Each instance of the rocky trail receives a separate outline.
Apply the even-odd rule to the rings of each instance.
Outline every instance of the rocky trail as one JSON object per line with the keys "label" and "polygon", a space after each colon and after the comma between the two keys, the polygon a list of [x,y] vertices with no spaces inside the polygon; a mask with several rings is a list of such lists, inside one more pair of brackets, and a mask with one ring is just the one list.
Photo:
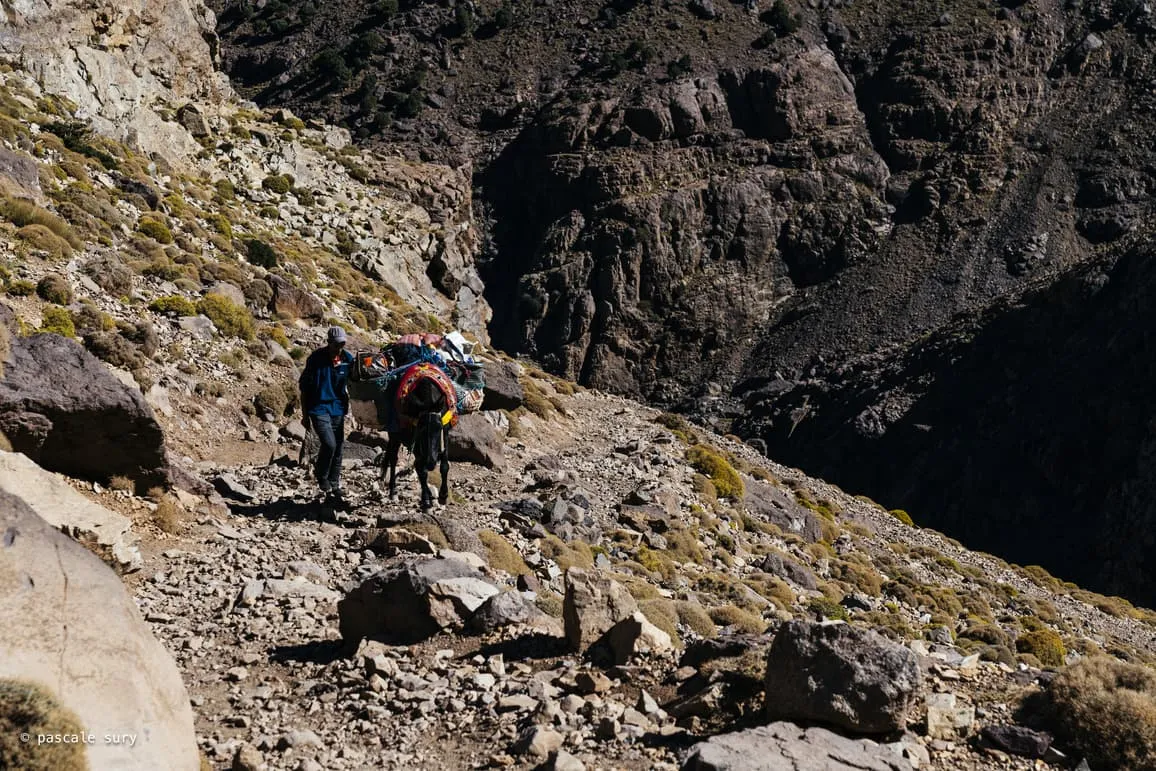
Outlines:
{"label": "rocky trail", "polygon": [[[1016,699],[1046,674],[1037,668],[952,645],[957,628],[932,626],[928,606],[857,591],[837,602],[817,603],[841,558],[877,565],[880,553],[898,553],[918,584],[934,584],[960,598],[1000,585],[1017,598],[992,613],[1006,622],[1041,603],[1067,636],[1146,652],[1156,650],[1156,629],[1105,614],[1069,596],[1057,597],[1000,560],[964,550],[936,533],[909,527],[875,506],[758,458],[749,448],[715,439],[739,460],[757,464],[781,483],[839,508],[839,534],[829,552],[790,535],[745,531],[739,509],[720,516],[713,531],[702,529],[692,509],[700,506],[683,442],[646,410],[614,397],[584,391],[564,400],[567,416],[523,417],[519,438],[505,443],[502,471],[456,462],[450,469],[454,502],[424,517],[417,512],[415,476],[399,479],[402,501],[383,501],[372,459],[346,461],[349,504],[340,511],[318,502],[307,475],[286,452],[268,465],[221,468],[227,505],[203,506],[184,534],[147,542],[144,568],[129,581],[144,616],[176,658],[192,697],[200,746],[215,767],[289,769],[450,768],[678,768],[698,741],[714,733],[764,724],[760,690],[771,632],[790,618],[873,620],[884,604],[929,631],[924,640],[898,638],[916,661],[928,694],[879,745],[842,739],[880,768],[1035,768],[1034,761],[974,743],[980,726],[1009,724]],[[586,568],[623,581],[648,615],[673,632],[664,642],[617,665],[598,666],[566,644],[571,624],[558,618],[575,554],[552,550],[556,534],[592,544]],[[409,645],[343,639],[339,601],[385,565],[451,563],[474,585],[456,588],[453,610],[438,617],[433,634]],[[733,601],[737,586],[750,595],[738,601],[768,633],[708,619],[704,637],[681,619],[662,620],[662,602],[694,601],[709,609]],[[663,535],[638,521],[640,506],[666,534],[686,526],[701,554],[664,578],[638,565]],[[740,582],[777,568],[793,601],[766,600]],[[816,728],[808,739],[789,738],[785,744],[821,757],[843,738]],[[394,596],[371,624],[404,626],[413,606]],[[812,509],[778,509],[805,532]],[[512,598],[489,612],[477,609],[492,595]],[[675,504],[666,509],[628,500],[668,500]],[[496,532],[510,549],[491,550]],[[1045,757],[1060,767],[1068,765],[1056,751]],[[731,768],[705,761],[691,768]]]}

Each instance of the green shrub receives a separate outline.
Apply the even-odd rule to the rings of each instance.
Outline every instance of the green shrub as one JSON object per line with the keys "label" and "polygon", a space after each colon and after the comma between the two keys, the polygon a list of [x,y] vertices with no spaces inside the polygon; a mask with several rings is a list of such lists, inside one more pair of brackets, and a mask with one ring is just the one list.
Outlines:
{"label": "green shrub", "polygon": [[1066,650],[1061,638],[1054,630],[1044,628],[1022,634],[1016,641],[1016,648],[1019,653],[1034,655],[1044,666],[1053,667],[1063,666]]}
{"label": "green shrub", "polygon": [[48,274],[41,279],[36,286],[37,295],[46,301],[60,305],[66,305],[72,302],[73,294],[68,282],[65,278],[56,274]]}
{"label": "green shrub", "polygon": [[30,247],[35,250],[47,253],[50,259],[57,261],[69,258],[72,254],[72,248],[69,243],[45,226],[37,224],[23,226],[17,231],[16,236]]}
{"label": "green shrub", "polygon": [[223,335],[237,337],[247,340],[253,339],[255,335],[254,321],[250,313],[245,307],[237,305],[222,295],[210,294],[202,298],[197,304],[196,310],[209,318]]}
{"label": "green shrub", "polygon": [[185,297],[178,295],[171,295],[158,298],[149,303],[148,308],[154,312],[179,316],[192,316],[197,314],[196,307],[192,301]]}
{"label": "green shrub", "polygon": [[231,239],[233,236],[233,231],[231,221],[224,215],[219,213],[208,218],[210,225],[220,234]]}
{"label": "green shrub", "polygon": [[32,294],[36,291],[36,284],[29,280],[18,279],[7,282],[5,290],[8,295],[19,297],[28,296]]}
{"label": "green shrub", "polygon": [[283,388],[276,386],[268,386],[260,391],[254,398],[254,405],[258,410],[271,413],[275,419],[282,417],[289,402],[288,398]]}
{"label": "green shrub", "polygon": [[1037,719],[1041,719],[1063,744],[1066,752],[1071,747],[1074,757],[1085,757],[1091,767],[1124,771],[1148,771],[1156,766],[1156,673],[1143,666],[1122,662],[1103,655],[1084,659],[1060,672],[1045,691],[1029,697],[1023,709]]}
{"label": "green shrub", "polygon": [[[46,687],[34,682],[0,678],[0,768],[19,769],[26,771],[83,771],[88,768],[84,743],[60,743],[40,744],[33,738],[39,735],[75,735],[83,733],[85,729],[74,714],[60,704]],[[19,737],[31,735],[33,740],[24,740]]]}
{"label": "green shrub", "polygon": [[235,200],[235,190],[231,180],[224,178],[217,181],[215,184],[216,195],[223,201],[227,202]]}
{"label": "green shrub", "polygon": [[268,269],[275,268],[279,261],[279,256],[276,250],[270,244],[258,239],[250,239],[246,241],[247,259],[251,264]]}
{"label": "green shrub", "polygon": [[58,306],[51,306],[45,309],[39,331],[43,333],[53,333],[71,338],[75,337],[75,326],[70,312],[65,308]]}
{"label": "green shrub", "polygon": [[83,247],[83,241],[66,221],[37,205],[29,199],[21,198],[5,198],[0,205],[0,215],[20,228],[31,226],[42,226],[64,240],[74,249],[79,249]]}
{"label": "green shrub", "polygon": [[744,483],[738,473],[720,453],[704,445],[696,445],[688,448],[686,456],[688,460],[695,469],[706,476],[712,482],[718,498],[728,498],[741,501],[745,491]]}
{"label": "green shrub", "polygon": [[766,625],[761,618],[734,605],[726,605],[710,609],[709,616],[714,623],[723,626],[732,626],[742,632],[753,634],[760,634],[766,629]]}
{"label": "green shrub", "polygon": [[849,621],[850,617],[846,609],[838,603],[826,597],[817,597],[810,600],[807,605],[808,609],[826,619]]}
{"label": "green shrub", "polygon": [[899,509],[894,509],[889,512],[895,519],[908,526],[914,526],[913,520],[905,510]]}
{"label": "green shrub", "polygon": [[142,234],[153,239],[159,243],[167,245],[173,243],[174,238],[172,232],[166,224],[156,219],[148,218],[142,218],[138,224],[137,231]]}
{"label": "green shrub", "polygon": [[293,185],[293,179],[287,175],[268,175],[262,182],[262,187],[267,190],[276,194],[281,195],[289,192]]}
{"label": "green shrub", "polygon": [[532,573],[519,551],[506,539],[495,531],[485,529],[479,531],[478,535],[487,552],[487,562],[493,568],[504,571],[512,575],[528,575]]}

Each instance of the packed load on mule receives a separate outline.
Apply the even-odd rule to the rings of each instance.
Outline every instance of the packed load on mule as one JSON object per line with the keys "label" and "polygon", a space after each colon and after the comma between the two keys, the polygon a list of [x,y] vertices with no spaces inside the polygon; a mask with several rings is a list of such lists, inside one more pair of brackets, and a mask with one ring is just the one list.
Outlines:
{"label": "packed load on mule", "polygon": [[456,424],[458,415],[480,410],[484,395],[484,365],[473,357],[471,344],[456,331],[449,334],[419,333],[404,335],[376,351],[360,351],[355,354],[349,390],[355,416],[361,423],[391,431],[399,430],[407,417],[395,408],[422,376],[432,378],[445,393],[452,412],[446,419],[448,425]]}

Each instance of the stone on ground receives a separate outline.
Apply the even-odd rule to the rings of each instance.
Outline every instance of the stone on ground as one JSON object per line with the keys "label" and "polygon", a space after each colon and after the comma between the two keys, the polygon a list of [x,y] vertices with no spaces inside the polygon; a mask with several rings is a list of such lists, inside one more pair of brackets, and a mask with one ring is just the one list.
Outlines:
{"label": "stone on ground", "polygon": [[454,462],[467,462],[493,469],[502,469],[505,465],[505,461],[502,441],[491,423],[482,415],[478,413],[462,414],[458,423],[449,434],[449,459]]}
{"label": "stone on ground", "polygon": [[40,517],[50,525],[75,539],[119,572],[129,572],[141,568],[142,558],[132,536],[130,520],[91,501],[73,488],[60,476],[44,470],[21,453],[0,452],[0,490],[19,497]]}
{"label": "stone on ground", "polygon": [[842,623],[818,623],[791,621],[781,626],[768,655],[765,685],[767,719],[818,722],[861,734],[880,734],[902,729],[919,692],[921,673],[914,653],[874,632]]}
{"label": "stone on ground", "polygon": [[819,727],[804,728],[789,722],[776,722],[768,725],[713,737],[694,746],[682,769],[686,771],[841,771],[910,771],[913,767],[893,750],[866,739],[851,739]]}
{"label": "stone on ground", "polygon": [[570,649],[576,652],[583,652],[598,641],[618,623],[637,612],[637,603],[625,588],[605,575],[572,567],[565,575],[565,594],[563,606],[565,633]]}

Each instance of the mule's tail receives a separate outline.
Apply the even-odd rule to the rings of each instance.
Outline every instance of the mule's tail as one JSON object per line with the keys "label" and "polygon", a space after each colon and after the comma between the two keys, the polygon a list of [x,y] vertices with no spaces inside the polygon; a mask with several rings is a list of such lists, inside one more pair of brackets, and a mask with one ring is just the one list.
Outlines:
{"label": "mule's tail", "polygon": [[419,416],[415,433],[414,454],[416,463],[427,471],[432,471],[436,466],[442,452],[442,416],[440,412],[430,411]]}

